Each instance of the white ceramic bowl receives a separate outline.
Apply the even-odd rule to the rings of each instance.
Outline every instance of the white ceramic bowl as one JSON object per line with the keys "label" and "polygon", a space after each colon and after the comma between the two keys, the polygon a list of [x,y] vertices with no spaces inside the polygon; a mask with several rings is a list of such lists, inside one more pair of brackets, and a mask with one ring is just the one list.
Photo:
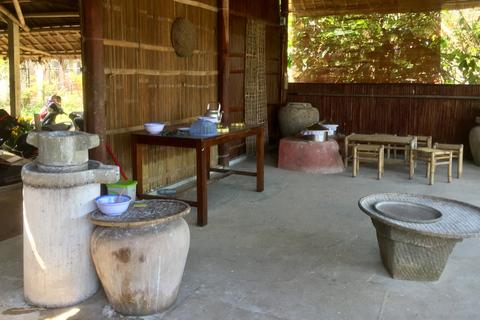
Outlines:
{"label": "white ceramic bowl", "polygon": [[145,123],[144,125],[146,130],[151,134],[157,134],[161,132],[164,128],[165,124],[163,123]]}
{"label": "white ceramic bowl", "polygon": [[118,195],[107,195],[101,196],[96,198],[95,201],[100,211],[105,214],[111,216],[116,216],[121,214],[126,211],[131,201],[131,196],[121,195],[117,202]]}

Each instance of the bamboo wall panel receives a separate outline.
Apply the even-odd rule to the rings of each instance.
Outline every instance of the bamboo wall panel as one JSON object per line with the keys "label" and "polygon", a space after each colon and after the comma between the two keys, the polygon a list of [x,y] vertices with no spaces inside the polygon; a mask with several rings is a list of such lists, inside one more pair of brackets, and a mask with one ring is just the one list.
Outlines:
{"label": "bamboo wall panel", "polygon": [[278,24],[280,8],[279,7],[279,1],[267,0],[260,1],[256,0],[230,0],[230,10],[238,12],[245,15],[252,19],[261,20],[273,24]]}
{"label": "bamboo wall panel", "polygon": [[244,73],[245,71],[245,57],[243,54],[242,57],[238,57],[232,56],[230,58],[230,72],[233,73]]}
{"label": "bamboo wall panel", "polygon": [[266,46],[267,50],[265,51],[266,61],[266,79],[267,101],[268,110],[267,114],[268,130],[269,133],[268,140],[269,145],[275,145],[278,140],[279,131],[277,114],[281,104],[281,91],[280,93],[281,85],[281,37],[280,28],[277,26],[272,26],[266,25]]}
{"label": "bamboo wall panel", "polygon": [[[131,179],[130,132],[143,129],[143,123],[150,122],[181,123],[194,121],[196,117],[204,114],[208,101],[217,101],[217,86],[218,66],[216,25],[217,17],[216,0],[183,1],[177,0],[152,1],[148,0],[104,0],[104,25],[105,71],[106,86],[105,90],[107,119],[107,140],[124,171]],[[144,156],[144,176],[146,189],[169,184],[195,174],[195,155],[193,150],[187,149],[146,146],[142,148]],[[170,35],[173,22],[179,17],[184,17],[194,24],[197,34],[197,43],[193,54],[185,58],[178,57],[172,48]],[[216,164],[217,152],[215,147],[212,151],[212,164]]]}
{"label": "bamboo wall panel", "polygon": [[[247,19],[242,16],[238,16],[230,14],[229,19],[229,38],[230,64],[229,87],[229,97],[230,119],[231,123],[240,122],[245,122],[244,84],[245,70],[245,36]],[[245,140],[239,140],[228,143],[229,155],[231,159],[246,154]],[[237,12],[245,12],[245,1],[230,1],[230,10]]]}
{"label": "bamboo wall panel", "polygon": [[387,133],[401,135],[423,135],[432,136],[434,142],[464,144],[466,158],[471,158],[468,138],[470,130],[475,126],[475,118],[480,115],[480,85],[454,85],[391,84],[387,85],[375,84],[335,84],[289,83],[288,102],[307,102],[319,110],[320,119],[330,118],[339,125],[338,131],[345,134],[356,133]]}
{"label": "bamboo wall panel", "polygon": [[245,41],[246,23],[247,19],[246,18],[233,15],[230,15],[229,21],[230,25],[230,34],[229,32],[230,40],[230,54],[238,54],[245,55]]}
{"label": "bamboo wall panel", "polygon": [[244,122],[243,112],[244,108],[244,73],[240,74],[230,74],[230,77],[229,81],[231,88],[235,88],[235,90],[230,90],[229,95],[229,101],[230,109],[236,110],[241,109],[242,113],[242,117],[240,118],[236,117],[236,115],[232,114],[230,115],[235,117],[230,120],[233,122]]}

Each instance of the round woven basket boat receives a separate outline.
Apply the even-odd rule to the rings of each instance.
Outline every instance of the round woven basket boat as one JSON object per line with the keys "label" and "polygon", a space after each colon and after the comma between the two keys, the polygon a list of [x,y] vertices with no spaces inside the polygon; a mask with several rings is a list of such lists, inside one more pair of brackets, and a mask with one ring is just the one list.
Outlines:
{"label": "round woven basket boat", "polygon": [[171,34],[172,44],[174,48],[176,53],[181,57],[186,57],[193,53],[196,45],[196,39],[197,37],[195,27],[191,22],[184,18],[177,18],[174,22],[172,26]]}

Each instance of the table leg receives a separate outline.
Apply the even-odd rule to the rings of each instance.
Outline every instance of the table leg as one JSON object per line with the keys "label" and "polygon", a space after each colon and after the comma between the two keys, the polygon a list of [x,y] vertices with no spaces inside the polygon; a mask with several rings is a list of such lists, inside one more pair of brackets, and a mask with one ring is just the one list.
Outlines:
{"label": "table leg", "polygon": [[205,149],[206,157],[206,164],[207,182],[210,178],[210,158],[211,160],[210,149],[211,149],[210,147],[206,147]]}
{"label": "table leg", "polygon": [[448,183],[451,183],[452,173],[452,152],[451,150],[449,155],[448,172]]}
{"label": "table leg", "polygon": [[352,156],[353,154],[352,161],[352,177],[356,177],[357,171],[357,147],[355,146],[353,147]]}
{"label": "table leg", "polygon": [[263,126],[260,133],[256,135],[256,162],[257,166],[256,170],[257,178],[257,192],[261,192],[264,191],[264,139]]}
{"label": "table leg", "polygon": [[345,168],[348,167],[348,142],[349,144],[348,140],[348,136],[346,136],[344,140],[344,147],[345,151],[344,158],[344,164]]}
{"label": "table leg", "polygon": [[137,181],[137,185],[136,190],[137,196],[143,194],[143,181],[142,154],[141,145],[137,143],[137,137],[132,135],[131,139],[132,165],[132,172],[133,180]]}
{"label": "table leg", "polygon": [[409,155],[409,179],[412,179],[413,177],[414,172],[414,168],[416,164],[415,160],[414,159],[414,148],[413,144],[411,145],[410,146],[408,151]]}
{"label": "table leg", "polygon": [[196,155],[197,177],[197,226],[203,226],[207,225],[208,221],[208,216],[207,193],[207,157],[206,147],[201,143],[199,143],[196,148]]}

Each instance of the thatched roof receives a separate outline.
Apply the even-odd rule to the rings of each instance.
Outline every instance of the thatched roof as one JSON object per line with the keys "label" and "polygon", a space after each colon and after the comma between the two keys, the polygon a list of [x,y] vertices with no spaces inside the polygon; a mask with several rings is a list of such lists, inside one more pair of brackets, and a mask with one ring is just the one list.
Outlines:
{"label": "thatched roof", "polygon": [[30,59],[34,60],[43,59],[79,59],[81,56],[81,39],[80,22],[78,0],[9,0],[11,1],[0,0],[0,58],[8,56],[8,20],[12,20],[20,26],[19,31],[20,51],[21,59]]}
{"label": "thatched roof", "polygon": [[426,11],[464,9],[471,8],[480,6],[480,1],[466,0],[289,0],[289,10],[295,17],[311,17],[331,15],[358,14],[381,13],[420,12]]}

